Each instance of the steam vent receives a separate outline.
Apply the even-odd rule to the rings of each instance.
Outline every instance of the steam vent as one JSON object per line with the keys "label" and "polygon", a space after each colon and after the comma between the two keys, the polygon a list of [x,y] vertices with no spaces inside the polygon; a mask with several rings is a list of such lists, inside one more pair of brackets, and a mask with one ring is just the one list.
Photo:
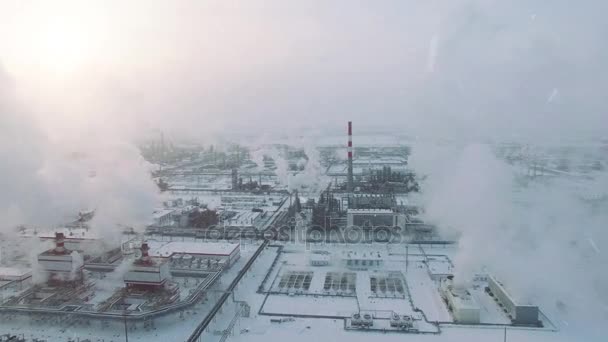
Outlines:
{"label": "steam vent", "polygon": [[132,288],[152,291],[161,289],[171,277],[169,269],[169,265],[167,261],[155,260],[149,256],[149,244],[143,242],[140,249],[142,255],[135,260],[129,271],[124,275],[124,281],[127,288]]}
{"label": "steam vent", "polygon": [[63,233],[55,233],[55,247],[38,255],[37,260],[40,267],[40,273],[46,278],[48,285],[61,285],[67,283],[82,282],[83,276],[83,262],[78,252],[68,250],[65,246],[65,237]]}

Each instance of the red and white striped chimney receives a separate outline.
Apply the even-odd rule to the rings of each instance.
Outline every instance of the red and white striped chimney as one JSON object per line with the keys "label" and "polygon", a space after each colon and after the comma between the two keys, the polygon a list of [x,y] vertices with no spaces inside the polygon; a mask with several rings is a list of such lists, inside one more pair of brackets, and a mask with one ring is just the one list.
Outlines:
{"label": "red and white striped chimney", "polygon": [[348,193],[353,191],[353,182],[354,184],[353,177],[353,157],[352,136],[352,123],[350,120],[348,123],[348,146],[347,150],[348,154],[348,170],[347,189]]}
{"label": "red and white striped chimney", "polygon": [[141,246],[142,258],[143,259],[148,258],[149,256],[149,249],[150,249],[148,244],[146,243],[148,242],[143,242]]}
{"label": "red and white striped chimney", "polygon": [[151,257],[149,255],[149,250],[150,250],[149,246],[147,242],[142,242],[140,249],[141,253],[141,257],[135,262],[141,265],[149,265],[153,264]]}
{"label": "red and white striped chimney", "polygon": [[60,232],[56,232],[55,237],[55,246],[56,244],[54,251],[55,254],[65,254],[67,251],[65,247],[65,238],[64,234]]}

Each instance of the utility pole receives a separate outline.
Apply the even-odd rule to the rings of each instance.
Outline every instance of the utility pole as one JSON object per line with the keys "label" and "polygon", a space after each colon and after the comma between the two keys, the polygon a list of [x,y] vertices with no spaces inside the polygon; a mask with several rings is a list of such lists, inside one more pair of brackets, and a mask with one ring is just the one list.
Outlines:
{"label": "utility pole", "polygon": [[504,330],[504,342],[507,342],[507,329],[505,325]]}

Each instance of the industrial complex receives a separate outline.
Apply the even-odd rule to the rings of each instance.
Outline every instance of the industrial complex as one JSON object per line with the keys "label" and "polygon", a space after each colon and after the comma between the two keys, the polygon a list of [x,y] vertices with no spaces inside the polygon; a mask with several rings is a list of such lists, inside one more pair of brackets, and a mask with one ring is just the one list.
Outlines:
{"label": "industrial complex", "polygon": [[[424,210],[415,199],[422,190],[420,176],[407,166],[411,148],[405,145],[358,144],[349,121],[342,145],[315,146],[315,158],[302,148],[278,144],[255,149],[235,144],[226,148],[176,148],[163,141],[142,146],[142,154],[156,167],[152,175],[163,196],[142,233],[124,226],[112,241],[103,238],[93,226],[95,211],[80,213],[77,220],[53,227],[17,227],[14,239],[3,239],[0,269],[0,341],[270,341],[285,338],[301,341],[331,333],[347,340],[406,341],[414,335],[420,340],[457,339],[461,331],[493,340],[530,333],[541,341],[552,341],[559,337],[559,326],[539,304],[519,296],[489,271],[481,269],[464,279],[454,261],[459,248],[453,239],[443,237],[439,228],[424,220]],[[335,157],[346,150],[345,159]]]}

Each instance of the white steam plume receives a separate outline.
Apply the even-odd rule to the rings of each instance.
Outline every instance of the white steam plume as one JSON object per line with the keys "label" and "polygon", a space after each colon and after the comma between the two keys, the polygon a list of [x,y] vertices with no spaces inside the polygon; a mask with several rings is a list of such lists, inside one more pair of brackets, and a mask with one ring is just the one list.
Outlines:
{"label": "white steam plume", "polygon": [[112,291],[117,288],[124,287],[124,278],[125,274],[129,271],[135,260],[129,257],[125,257],[117,267],[110,273],[106,275],[104,279],[96,281],[95,285],[96,289],[103,291]]}
{"label": "white steam plume", "polygon": [[[9,77],[0,70],[0,157],[4,163],[0,171],[0,215],[3,219],[0,228],[9,238],[15,234],[15,226],[22,224],[36,226],[42,230],[50,230],[75,219],[79,211],[86,208],[96,208],[95,219],[91,224],[100,236],[108,239],[117,237],[117,223],[141,228],[148,220],[158,199],[158,189],[151,179],[148,167],[135,148],[126,137],[110,129],[101,128],[94,130],[87,125],[81,127],[81,132],[74,134],[67,114],[57,116],[58,121],[50,129],[35,108],[26,107],[16,93]],[[62,120],[66,121],[64,127],[60,124]]]}
{"label": "white steam plume", "polygon": [[[562,320],[570,322],[571,326],[584,327],[595,334],[603,327],[599,323],[608,319],[608,313],[605,309],[608,299],[605,290],[608,286],[608,276],[603,272],[598,272],[608,261],[607,255],[592,246],[602,246],[608,243],[606,203],[590,205],[580,199],[576,182],[570,179],[559,178],[531,181],[524,185],[509,165],[497,159],[488,145],[469,145],[457,153],[440,154],[420,147],[414,148],[411,166],[415,169],[434,169],[423,186],[423,202],[426,207],[426,219],[439,225],[443,234],[459,237],[459,250],[454,260],[458,278],[464,282],[475,272],[484,268],[502,278],[512,290],[522,297],[538,304],[548,313],[560,316]],[[606,188],[605,176],[589,181],[592,188]],[[428,167],[433,164],[417,154],[442,155],[433,168]]]}

